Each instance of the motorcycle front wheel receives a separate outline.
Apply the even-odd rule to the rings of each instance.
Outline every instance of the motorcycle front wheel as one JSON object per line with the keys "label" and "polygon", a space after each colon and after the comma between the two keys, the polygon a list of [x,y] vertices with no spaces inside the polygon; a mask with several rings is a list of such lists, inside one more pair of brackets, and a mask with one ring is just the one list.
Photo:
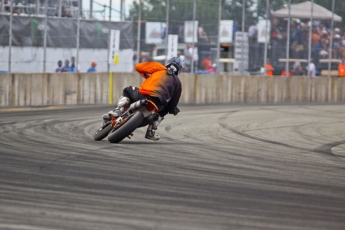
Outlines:
{"label": "motorcycle front wheel", "polygon": [[144,120],[144,116],[141,112],[137,111],[134,115],[117,129],[111,132],[108,136],[108,141],[112,143],[118,143],[131,134],[137,128],[141,126]]}
{"label": "motorcycle front wheel", "polygon": [[94,140],[96,141],[100,141],[106,137],[112,129],[113,128],[110,122],[109,122],[107,126],[103,128],[101,127],[95,132],[94,136]]}

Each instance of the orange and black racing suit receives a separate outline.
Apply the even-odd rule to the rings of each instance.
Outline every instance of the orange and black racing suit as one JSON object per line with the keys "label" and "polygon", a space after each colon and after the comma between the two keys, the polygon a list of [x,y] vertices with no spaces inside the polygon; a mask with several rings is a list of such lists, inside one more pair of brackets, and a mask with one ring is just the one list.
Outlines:
{"label": "orange and black racing suit", "polygon": [[167,67],[157,62],[142,62],[135,66],[136,71],[140,73],[145,79],[139,88],[135,87],[128,87],[123,90],[123,95],[129,98],[131,102],[146,98],[150,99],[156,104],[159,109],[159,114],[162,118],[168,113],[176,115],[179,111],[177,107],[181,95],[182,89],[182,85],[180,80],[176,74],[170,75],[167,72]]}

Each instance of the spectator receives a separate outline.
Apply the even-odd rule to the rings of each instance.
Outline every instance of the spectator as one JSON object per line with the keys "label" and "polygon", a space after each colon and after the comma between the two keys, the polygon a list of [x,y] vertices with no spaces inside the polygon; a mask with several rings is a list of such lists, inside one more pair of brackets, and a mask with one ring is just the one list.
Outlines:
{"label": "spectator", "polygon": [[[286,77],[287,73],[286,75],[286,70],[285,68],[282,72],[281,76],[284,77]],[[293,76],[293,73],[290,69],[288,72],[288,76]]]}
{"label": "spectator", "polygon": [[235,38],[235,35],[238,29],[238,22],[235,21],[233,25],[233,38]]}
{"label": "spectator", "polygon": [[18,8],[14,8],[14,6],[12,6],[13,4],[10,0],[4,0],[4,7],[5,11],[10,12],[11,10],[11,5],[12,7],[12,12],[14,14],[18,14],[18,15],[20,14],[18,10],[16,9]]}
{"label": "spectator", "polygon": [[190,69],[192,56],[189,52],[189,50],[191,46],[188,44],[186,44],[186,47],[184,51],[184,58],[185,56],[184,62],[184,66],[183,71],[186,72],[190,72]]}
{"label": "spectator", "polygon": [[153,60],[153,59],[148,52],[142,52],[140,55],[140,61],[139,59],[140,64],[142,62],[152,62]]}
{"label": "spectator", "polygon": [[91,65],[91,67],[86,71],[89,72],[96,72],[96,68],[97,64],[96,62],[92,62]]}
{"label": "spectator", "polygon": [[270,77],[274,75],[273,74],[274,69],[272,65],[271,65],[269,60],[267,60],[265,68],[266,70],[266,75]]}
{"label": "spectator", "polygon": [[62,67],[62,60],[59,60],[57,63],[57,67],[55,68],[55,72],[63,72],[61,71]]}
{"label": "spectator", "polygon": [[[66,6],[62,5],[64,6],[61,6],[61,17],[72,17],[71,12],[68,10],[67,10]],[[55,16],[58,16],[58,9],[55,14]]]}
{"label": "spectator", "polygon": [[67,58],[65,61],[65,65],[61,68],[61,72],[75,72],[69,64],[69,60]]}
{"label": "spectator", "polygon": [[293,74],[296,76],[303,76],[304,74],[304,73],[303,69],[301,65],[298,65],[295,70]]}
{"label": "spectator", "polygon": [[216,72],[216,68],[217,66],[214,62],[212,65],[208,70],[210,73],[215,73]]}
{"label": "spectator", "polygon": [[199,40],[201,41],[199,42],[207,42],[208,40],[207,34],[206,33],[203,27],[204,26],[199,26],[197,31]]}
{"label": "spectator", "polygon": [[315,77],[316,77],[316,68],[313,62],[313,60],[310,60],[310,62],[307,68],[308,74],[308,76]]}
{"label": "spectator", "polygon": [[191,61],[194,62],[194,71],[198,69],[198,62],[199,58],[198,53],[198,49],[196,44],[194,44],[194,47],[190,47],[188,51],[189,51],[189,53],[191,56]]}
{"label": "spectator", "polygon": [[339,63],[338,68],[339,73],[338,76],[341,77],[345,77],[345,60],[343,57],[341,60],[341,63]]}
{"label": "spectator", "polygon": [[207,55],[204,60],[203,60],[201,64],[203,65],[203,69],[207,71],[212,67],[212,61],[210,57],[210,55]]}
{"label": "spectator", "polygon": [[257,26],[255,21],[254,20],[251,24],[251,25],[248,30],[248,35],[250,44],[251,43],[256,43],[257,41]]}
{"label": "spectator", "polygon": [[71,68],[74,70],[71,72],[80,72],[80,65],[75,63],[75,57],[71,57]]}
{"label": "spectator", "polygon": [[345,47],[345,31],[342,37],[342,46]]}
{"label": "spectator", "polygon": [[299,61],[294,63],[293,72],[292,70],[293,74],[293,75],[298,76],[303,76],[304,74],[303,69]]}
{"label": "spectator", "polygon": [[184,43],[184,25],[182,22],[180,25],[179,23],[178,30],[178,42],[180,43]]}

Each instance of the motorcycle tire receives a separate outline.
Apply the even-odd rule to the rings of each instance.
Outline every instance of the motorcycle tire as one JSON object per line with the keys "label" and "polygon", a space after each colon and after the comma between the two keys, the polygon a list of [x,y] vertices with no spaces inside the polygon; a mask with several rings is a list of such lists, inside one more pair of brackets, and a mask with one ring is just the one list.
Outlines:
{"label": "motorcycle tire", "polygon": [[116,130],[108,135],[108,141],[112,143],[118,143],[131,134],[137,128],[141,126],[144,120],[144,116],[141,112],[137,111],[135,114],[120,127]]}
{"label": "motorcycle tire", "polygon": [[110,122],[107,126],[102,129],[101,129],[102,127],[97,130],[94,135],[94,140],[96,141],[100,141],[106,137],[112,129],[113,128]]}

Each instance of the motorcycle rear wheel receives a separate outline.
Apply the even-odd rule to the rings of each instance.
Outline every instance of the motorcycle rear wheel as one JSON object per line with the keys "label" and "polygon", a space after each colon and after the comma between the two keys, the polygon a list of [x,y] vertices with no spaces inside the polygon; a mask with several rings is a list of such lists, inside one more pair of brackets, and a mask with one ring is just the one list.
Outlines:
{"label": "motorcycle rear wheel", "polygon": [[108,141],[112,143],[118,143],[131,134],[137,128],[141,126],[144,120],[144,116],[141,112],[137,111],[135,114],[120,127],[108,135]]}

